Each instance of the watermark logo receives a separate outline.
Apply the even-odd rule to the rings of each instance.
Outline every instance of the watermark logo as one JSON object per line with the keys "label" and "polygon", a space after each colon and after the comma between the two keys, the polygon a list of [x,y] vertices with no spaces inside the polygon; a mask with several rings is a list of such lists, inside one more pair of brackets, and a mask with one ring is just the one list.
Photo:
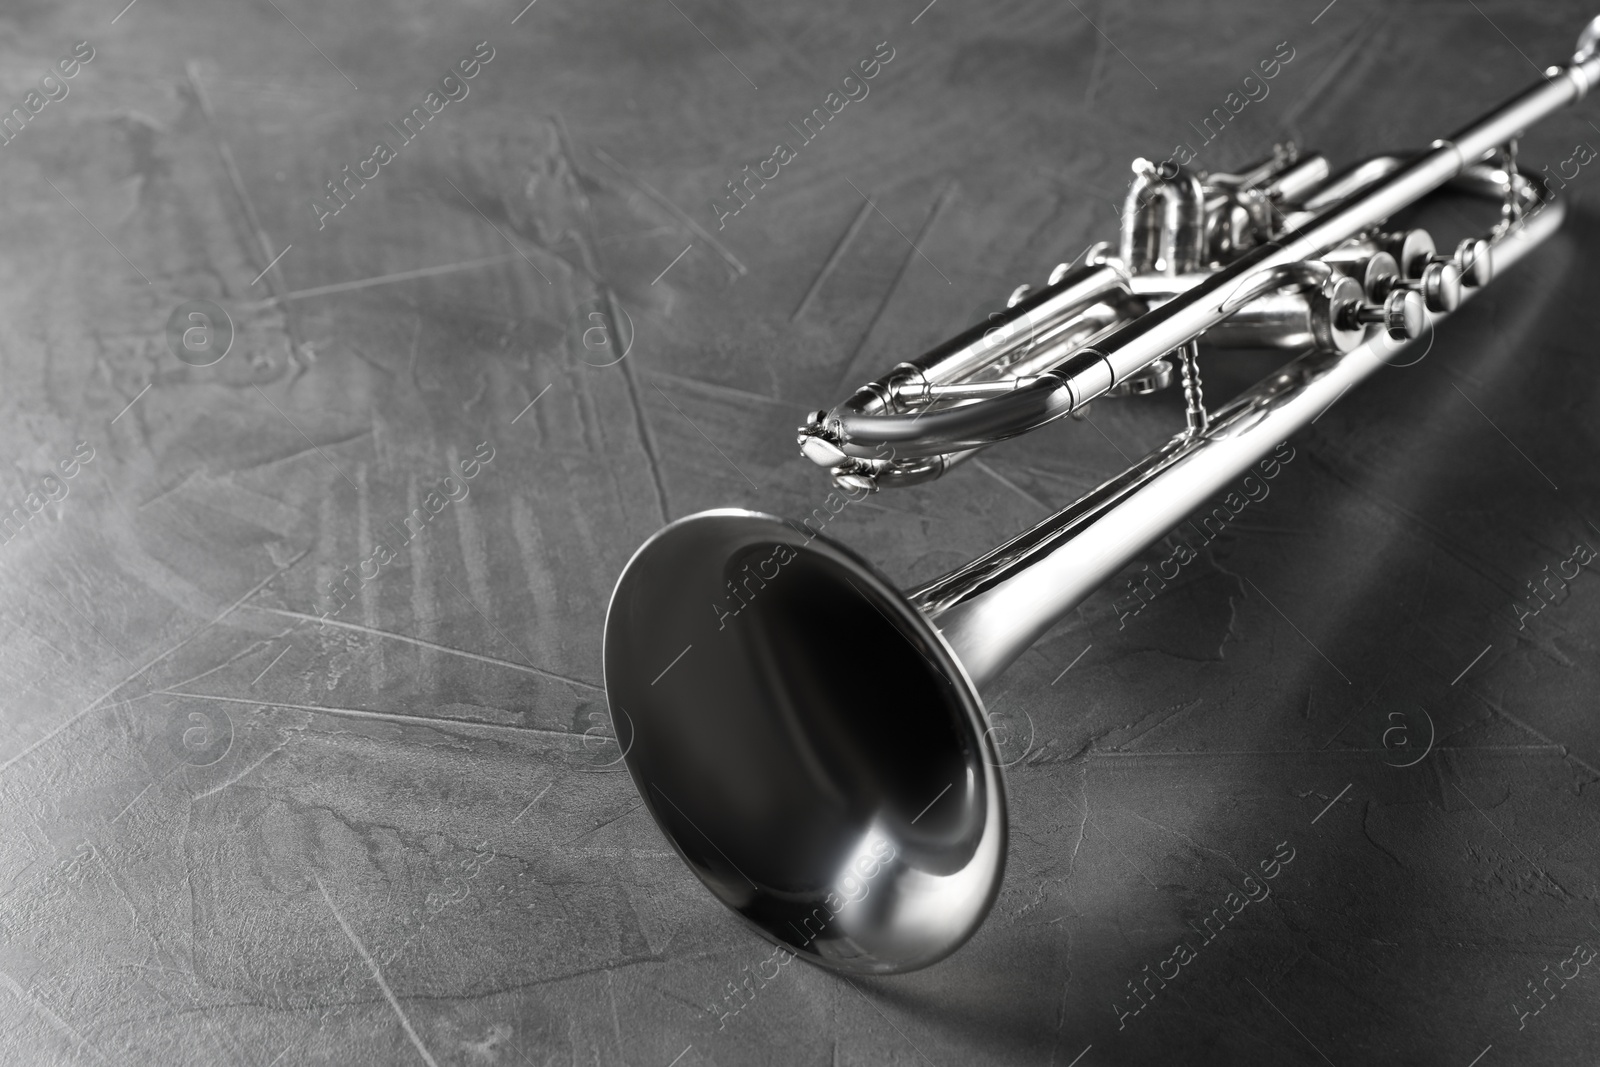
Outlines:
{"label": "watermark logo", "polygon": [[799,150],[817,138],[831,120],[835,119],[849,103],[865,100],[870,91],[869,83],[896,55],[895,49],[886,41],[878,44],[869,58],[861,60],[843,77],[838,90],[830,91],[819,106],[803,117],[797,126],[792,120],[786,125],[796,136],[793,148],[789,142],[777,143],[770,157],[743,167],[740,176],[726,182],[727,193],[710,200],[709,205],[720,230],[724,229],[729,218],[737,215],[755,199],[758,190],[763,189],[800,155]]}
{"label": "watermark logo", "polygon": [[[894,846],[885,838],[874,834],[856,856],[821,904],[799,922],[805,929],[789,924],[802,939],[798,944],[803,948],[817,938],[834,918],[849,906],[869,895],[872,881],[898,857]],[[725,986],[722,1006],[709,1005],[706,1012],[719,1019],[718,1032],[726,1029],[730,1020],[756,1000],[758,991],[777,978],[782,967],[798,955],[791,947],[780,944],[769,957],[757,965],[755,976],[761,980],[753,983],[749,965],[742,966],[743,982],[728,981]],[[770,974],[761,969],[769,963],[773,968]]]}
{"label": "watermark logo", "polygon": [[[1194,962],[1204,947],[1221,935],[1232,921],[1251,904],[1264,902],[1271,894],[1269,882],[1295,859],[1296,852],[1287,840],[1276,845],[1272,857],[1259,860],[1260,880],[1253,876],[1243,876],[1241,890],[1230,887],[1222,903],[1200,917],[1199,926],[1192,918],[1187,923],[1196,936],[1192,940],[1187,933],[1176,943],[1171,954],[1158,962],[1154,970],[1146,963],[1139,974],[1127,981],[1128,997],[1118,993],[1111,1009],[1118,1019],[1120,1031],[1126,1028],[1126,1019],[1140,1014],[1170,982],[1176,982],[1185,967]],[[1168,966],[1172,966],[1172,974],[1165,973]]]}
{"label": "watermark logo", "polygon": [[619,743],[619,733],[615,725],[614,717],[599,709],[589,710],[584,719],[590,724],[582,733],[582,743],[586,770],[590,772],[605,772],[618,767],[626,757],[636,735],[631,718],[625,710],[619,706],[617,710],[626,722],[628,736],[625,743]]}
{"label": "watermark logo", "polygon": [[209,707],[197,710],[192,704],[174,710],[167,726],[168,748],[181,762],[190,766],[201,767],[213,765],[225,757],[231,749],[235,732],[230,717],[223,708]]}
{"label": "watermark logo", "polygon": [[1043,321],[1030,310],[1020,313],[1009,307],[1003,310],[994,310],[992,302],[987,302],[965,317],[963,321],[984,323],[982,349],[986,354],[1008,349],[1006,364],[1018,361],[1033,351],[1041,338],[1040,327]]}
{"label": "watermark logo", "polygon": [[[358,591],[367,583],[376,580],[384,569],[401,557],[398,548],[407,546],[428,528],[428,524],[450,504],[464,501],[470,493],[469,483],[495,458],[495,449],[490,441],[479,443],[471,457],[456,462],[460,477],[453,471],[426,492],[417,506],[397,524],[392,519],[387,522],[387,532],[380,532],[369,555],[357,563],[353,573],[350,565],[344,565],[328,585],[328,597],[336,606],[320,615],[323,622],[331,615],[337,615],[356,598]],[[386,541],[391,533],[398,535],[393,548]]]}
{"label": "watermark logo", "polygon": [[87,464],[95,458],[95,450],[87,441],[79,441],[70,456],[57,461],[60,478],[53,472],[46,473],[35,483],[19,503],[12,503],[8,509],[5,503],[0,503],[0,545],[8,544],[30,525],[31,519],[41,513],[52,503],[58,504],[68,496],[70,489],[68,482]]}
{"label": "watermark logo", "polygon": [[1417,707],[1427,726],[1427,740],[1419,745],[1420,735],[1414,740],[1411,729],[1413,723],[1403,711],[1388,712],[1387,720],[1390,724],[1381,735],[1381,744],[1389,757],[1384,760],[1390,766],[1403,769],[1419,764],[1430,752],[1436,736],[1436,730],[1426,709]]}
{"label": "watermark logo", "polygon": [[1426,318],[1425,336],[1426,342],[1420,355],[1406,362],[1396,362],[1387,358],[1414,347],[1415,342],[1411,340],[1397,340],[1389,337],[1386,332],[1376,331],[1373,346],[1374,353],[1381,362],[1392,368],[1401,369],[1418,364],[1431,352],[1436,335],[1434,324],[1434,315],[1430,314]]}
{"label": "watermark logo", "polygon": [[[1550,168],[1548,164],[1541,168],[1545,173],[1547,194],[1549,199],[1554,199],[1557,190],[1565,188],[1567,183],[1578,177],[1581,168],[1596,158],[1597,153],[1592,144],[1581,142],[1574,146],[1572,154],[1556,166],[1559,175],[1550,173]],[[1572,172],[1568,174],[1565,168],[1572,165]]]}
{"label": "watermark logo", "polygon": [[1296,59],[1297,51],[1288,41],[1277,43],[1272,57],[1261,61],[1242,78],[1238,89],[1227,93],[1220,106],[1214,107],[1198,126],[1191,120],[1188,125],[1199,135],[1200,145],[1197,149],[1185,140],[1174,147],[1173,154],[1154,168],[1157,176],[1168,182],[1177,177],[1182,167],[1189,166],[1207,147],[1227,130],[1231,122],[1251,103],[1264,101],[1270,93],[1269,82],[1280,74],[1283,68]]}
{"label": "watermark logo", "polygon": [[75,77],[88,62],[95,58],[96,50],[86,41],[79,41],[74,45],[71,53],[59,59],[53,69],[48,67],[38,81],[38,89],[28,89],[18,104],[0,105],[8,110],[0,111],[0,145],[7,145],[24,131],[48,105],[65,99],[71,90],[66,81]]}
{"label": "watermark logo", "polygon": [[1553,575],[1550,565],[1545,565],[1540,572],[1538,585],[1532,579],[1525,582],[1530,594],[1524,601],[1511,605],[1519,624],[1518,630],[1526,629],[1528,618],[1539,615],[1544,609],[1564,602],[1569,592],[1569,583],[1582,573],[1582,568],[1588,566],[1596,557],[1596,551],[1585,541],[1577,540],[1570,556],[1557,562]]}
{"label": "watermark logo", "polygon": [[1007,770],[1021,762],[1033,753],[1036,731],[1031,715],[1027,711],[1022,712],[1026,722],[1025,736],[1015,722],[1012,713],[990,710],[988,714],[989,725],[985,732],[1000,762],[990,761],[985,753],[984,760],[989,765]]}
{"label": "watermark logo", "polygon": [[227,312],[214,302],[204,299],[189,301],[174,308],[167,320],[165,330],[169,350],[183,363],[196,368],[208,367],[217,363],[226,356],[234,341],[234,326]]}
{"label": "watermark logo", "polygon": [[576,359],[591,367],[602,368],[616,365],[630,353],[634,340],[634,329],[630,317],[624,308],[613,300],[595,298],[581,303],[570,320],[567,335],[567,347]]}
{"label": "watermark logo", "polygon": [[496,55],[494,48],[485,40],[476,45],[471,55],[462,59],[441,78],[436,89],[431,90],[396,123],[390,121],[387,126],[396,136],[396,147],[391,147],[387,140],[376,140],[371,154],[365,158],[359,158],[354,170],[346,163],[338,173],[343,176],[325,181],[326,196],[311,201],[310,206],[320,230],[325,228],[328,219],[339,214],[369,182],[378,178],[384,168],[398,158],[398,151],[417,138],[431,120],[439,115],[450,103],[464,100],[471,92],[469,83]]}
{"label": "watermark logo", "polygon": [[[1589,975],[1582,970],[1596,959],[1597,953],[1585,943],[1580,942],[1575,945],[1572,953],[1558,963],[1554,972],[1548,963],[1542,966],[1543,978],[1528,979],[1525,984],[1531,995],[1517,994],[1530,1006],[1526,1007],[1516,999],[1511,1004],[1513,1012],[1519,1019],[1519,1031],[1525,1028],[1528,1017],[1538,1015],[1553,1002],[1559,991],[1565,989],[1568,983]],[[1569,965],[1572,969],[1570,973],[1566,969]]]}
{"label": "watermark logo", "polygon": [[1182,567],[1198,558],[1200,550],[1222,535],[1224,531],[1250,503],[1264,501],[1270,493],[1270,481],[1297,455],[1292,447],[1285,441],[1269,456],[1258,463],[1257,470],[1245,476],[1237,491],[1230,491],[1208,515],[1190,520],[1170,533],[1164,541],[1176,541],[1176,547],[1151,570],[1149,564],[1141,564],[1142,576],[1126,579],[1129,595],[1118,599],[1113,606],[1118,615],[1119,629],[1125,628],[1127,619],[1140,613],[1157,595],[1178,578]]}

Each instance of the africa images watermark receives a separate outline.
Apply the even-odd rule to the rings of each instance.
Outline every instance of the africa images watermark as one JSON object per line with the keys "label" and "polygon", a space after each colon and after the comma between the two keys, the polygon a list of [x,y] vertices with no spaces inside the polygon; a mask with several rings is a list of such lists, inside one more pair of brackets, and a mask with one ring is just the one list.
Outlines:
{"label": "africa images watermark", "polygon": [[[713,601],[711,607],[719,622],[718,631],[725,629],[729,619],[738,615],[772,581],[778,577],[783,566],[799,556],[794,547],[785,543],[776,543],[769,555],[755,564],[745,563],[736,582],[734,578],[729,578],[726,583],[730,596],[729,601]],[[858,502],[871,495],[872,489],[861,488],[858,495],[852,495],[848,489],[842,487],[829,493],[820,506],[813,509],[800,525],[805,532],[807,543],[823,532],[823,528],[849,504]],[[893,457],[893,446],[883,445],[877,451],[888,450],[888,459]]]}
{"label": "africa images watermark", "polygon": [[[864,100],[870,91],[869,81],[880,73],[883,65],[891,61],[897,53],[886,40],[876,46],[871,57],[859,61],[841,83],[842,94],[838,91],[830,91],[819,106],[803,119],[799,127],[791,121],[787,124],[799,137],[798,143],[802,148],[816,138],[831,119],[839,115],[849,102]],[[749,186],[753,180],[758,188],[765,188],[766,182],[778,178],[782,168],[795,160],[799,153],[787,143],[780,143],[775,146],[772,156],[752,166],[747,164],[743,169],[744,177],[740,184],[730,179],[726,184],[735,206],[730,207],[716,199],[709,201],[720,230],[725,228],[727,219],[738,214],[753,201],[756,191]]]}
{"label": "africa images watermark", "polygon": [[[1545,189],[1548,199],[1554,199],[1557,191],[1565,188],[1567,183],[1577,178],[1582,167],[1596,158],[1597,153],[1594,147],[1585,141],[1575,145],[1571,156],[1556,165],[1559,174],[1550,174],[1550,165],[1546,164],[1541,168],[1545,173],[1546,180]],[[1573,168],[1569,175],[1565,170],[1569,165]]]}
{"label": "africa images watermark", "polygon": [[[1519,623],[1518,630],[1526,629],[1528,619],[1541,613],[1545,608],[1554,606],[1564,601],[1562,594],[1567,592],[1569,580],[1575,580],[1582,572],[1581,568],[1590,564],[1596,557],[1596,553],[1585,541],[1579,540],[1575,544],[1571,555],[1555,564],[1556,574],[1550,574],[1550,565],[1543,566],[1541,582],[1536,586],[1532,579],[1525,583],[1530,591],[1526,604],[1517,602],[1511,606]],[[1556,584],[1557,588],[1552,588],[1552,579]]]}
{"label": "africa images watermark", "polygon": [[35,117],[56,101],[63,101],[72,90],[65,80],[77,77],[84,64],[94,58],[94,46],[83,39],[72,47],[72,53],[57,60],[55,68],[38,79],[38,88],[22,94],[22,106],[14,106],[0,121],[0,144],[11,144]]}
{"label": "africa images watermark", "polygon": [[24,94],[21,104],[12,106],[0,121],[0,145],[9,145],[50,103],[65,100],[71,89],[65,82],[80,73],[83,64],[90,62],[96,55],[95,49],[85,40],[75,44],[70,55],[60,58],[53,69],[39,78],[37,90],[31,89]]}
{"label": "africa images watermark", "polygon": [[[440,80],[438,90],[429,90],[420,105],[414,105],[398,125],[387,123],[399,138],[398,143],[402,148],[417,137],[432,118],[440,114],[449,103],[464,100],[470,93],[469,81],[497,54],[486,40],[477,44],[469,57],[462,59]],[[342,168],[343,180],[327,180],[328,198],[312,200],[310,206],[321,230],[325,227],[327,219],[340,213],[366,184],[380,175],[382,168],[397,159],[397,152],[385,140],[378,140],[370,157],[356,162],[354,174],[348,164]]]}
{"label": "africa images watermark", "polygon": [[[884,837],[873,834],[844,874],[810,915],[801,920],[804,930],[791,926],[801,939],[797,942],[802,948],[816,939],[831,922],[849,906],[865,898],[870,893],[870,882],[897,856],[893,845]],[[740,970],[746,973],[742,983],[727,982],[723,999],[725,1011],[712,1004],[706,1010],[719,1018],[718,1031],[725,1029],[729,1020],[755,1001],[757,990],[778,977],[782,966],[787,965],[797,954],[786,946],[780,944],[766,959],[757,964],[756,978],[760,979],[760,985],[753,984],[748,963]],[[773,968],[769,975],[760,969],[769,962]]]}
{"label": "africa images watermark", "polygon": [[0,512],[0,545],[8,544],[26,528],[33,517],[43,512],[47,504],[63,501],[71,491],[68,482],[80,472],[81,468],[95,458],[95,449],[86,441],[79,441],[69,457],[59,460],[57,466],[61,473],[60,477],[53,473],[44,474],[37,483],[24,497],[22,503],[5,512]]}
{"label": "africa images watermark", "polygon": [[1142,612],[1170,582],[1176,580],[1182,567],[1198,558],[1198,551],[1220,536],[1229,524],[1252,502],[1262,502],[1270,493],[1269,481],[1277,476],[1283,466],[1295,459],[1294,448],[1285,441],[1268,457],[1259,462],[1260,479],[1253,471],[1242,480],[1239,491],[1231,491],[1223,497],[1222,502],[1196,524],[1192,519],[1166,537],[1177,539],[1176,547],[1151,570],[1148,564],[1143,564],[1144,577],[1137,584],[1133,578],[1126,579],[1131,594],[1113,603],[1121,629],[1126,628],[1126,620]]}
{"label": "africa images watermark", "polygon": [[[1527,980],[1525,984],[1532,995],[1526,998],[1529,1004],[1534,1005],[1530,1010],[1514,1000],[1511,1006],[1519,1021],[1519,1030],[1525,1029],[1529,1015],[1538,1016],[1555,998],[1559,989],[1552,988],[1550,982],[1557,982],[1560,989],[1565,989],[1567,982],[1576,980],[1585,972],[1581,970],[1596,959],[1596,952],[1580,941],[1570,955],[1558,963],[1556,972],[1551,972],[1549,963],[1542,968],[1546,975],[1536,987],[1534,979]],[[1564,969],[1570,965],[1572,969],[1570,974]],[[1541,987],[1548,996],[1539,993]]]}
{"label": "africa images watermark", "polygon": [[[395,542],[401,548],[420,536],[432,518],[442,512],[448,504],[465,500],[471,490],[466,483],[476,477],[495,456],[495,450],[489,441],[478,444],[472,457],[458,461],[459,478],[453,473],[444,477],[436,488],[428,490],[419,505],[397,525],[390,520],[390,528],[402,536]],[[338,607],[320,613],[319,620],[325,620],[331,615],[337,615],[354,600],[361,586],[378,578],[383,568],[398,558],[398,552],[381,538],[375,544],[369,556],[359,561],[354,576],[348,563],[342,569],[342,578],[329,582],[328,594]]]}
{"label": "africa images watermark", "polygon": [[[1216,939],[1233,919],[1237,918],[1249,904],[1264,902],[1271,894],[1266,882],[1277,876],[1295,857],[1295,851],[1287,840],[1275,846],[1272,858],[1259,861],[1262,881],[1247,875],[1243,880],[1243,893],[1230,888],[1221,906],[1212,909],[1202,920],[1198,928],[1191,919],[1189,926],[1199,937],[1199,946],[1203,947]],[[1177,943],[1169,956],[1158,963],[1153,974],[1148,963],[1142,967],[1143,979],[1131,979],[1126,983],[1131,995],[1128,1000],[1132,1007],[1125,1007],[1120,1003],[1113,1003],[1112,1009],[1119,1022],[1119,1031],[1125,1029],[1127,1018],[1138,1015],[1155,999],[1158,989],[1165,989],[1167,982],[1177,980],[1185,967],[1198,958],[1199,950],[1185,938]],[[1167,965],[1173,968],[1171,975],[1165,972]],[[1158,988],[1150,987],[1153,981]]]}
{"label": "africa images watermark", "polygon": [[200,299],[188,301],[175,307],[169,315],[165,328],[168,348],[177,359],[191,367],[204,368],[220,362],[230,351],[235,335],[235,330],[231,318],[223,308],[209,300]]}
{"label": "africa images watermark", "polygon": [[234,728],[232,720],[224,707],[207,705],[198,709],[191,703],[175,705],[169,702],[168,706],[171,712],[166,731],[169,751],[177,757],[181,766],[206,767],[217,763],[231,752],[234,739]]}
{"label": "africa images watermark", "polygon": [[1192,163],[1205,148],[1220,137],[1234,118],[1243,112],[1250,103],[1264,101],[1271,91],[1268,82],[1277,77],[1296,56],[1296,51],[1287,40],[1276,45],[1273,57],[1259,61],[1254,71],[1244,77],[1239,90],[1228,91],[1220,106],[1215,108],[1196,126],[1191,119],[1189,125],[1201,137],[1200,148],[1196,148],[1186,141],[1177,144],[1169,157],[1156,167],[1157,174],[1168,181],[1177,176],[1179,169]]}

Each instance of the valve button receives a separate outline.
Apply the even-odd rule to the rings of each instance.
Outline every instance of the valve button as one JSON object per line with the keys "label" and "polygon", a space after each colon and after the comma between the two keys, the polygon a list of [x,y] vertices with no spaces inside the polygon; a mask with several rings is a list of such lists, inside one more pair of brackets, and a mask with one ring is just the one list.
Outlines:
{"label": "valve button", "polygon": [[1400,290],[1393,293],[1386,299],[1383,309],[1384,326],[1390,337],[1396,340],[1413,340],[1421,335],[1427,324],[1426,302],[1421,294],[1410,290]]}
{"label": "valve button", "polygon": [[1420,336],[1427,324],[1427,309],[1423,295],[1414,289],[1396,288],[1388,294],[1382,305],[1363,305],[1356,310],[1355,321],[1362,324],[1382,324],[1391,339],[1402,341],[1412,340]]}
{"label": "valve button", "polygon": [[1452,312],[1460,305],[1462,285],[1460,272],[1453,262],[1446,260],[1429,263],[1423,272],[1420,287],[1427,309],[1436,312]]}
{"label": "valve button", "polygon": [[1455,253],[1454,262],[1461,275],[1461,283],[1468,287],[1475,288],[1487,285],[1493,276],[1493,258],[1492,247],[1488,241],[1480,238],[1468,238],[1459,243]]}

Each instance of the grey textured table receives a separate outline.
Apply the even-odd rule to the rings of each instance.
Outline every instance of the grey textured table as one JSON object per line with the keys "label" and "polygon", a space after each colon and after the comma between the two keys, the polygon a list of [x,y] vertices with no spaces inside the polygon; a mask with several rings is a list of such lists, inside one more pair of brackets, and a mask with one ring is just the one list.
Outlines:
{"label": "grey textured table", "polygon": [[[1518,618],[1528,587],[1599,541],[1596,169],[1569,163],[1567,230],[1444,327],[1420,363],[1383,372],[1303,433],[1274,483],[1162,595],[1119,627],[1116,582],[1056,627],[987,696],[1005,726],[1013,831],[1005,892],[981,933],[946,963],[901,979],[848,981],[797,963],[734,994],[770,951],[714,902],[669,850],[619,765],[601,684],[600,635],[609,589],[632,550],[666,520],[721,504],[803,515],[828,489],[792,443],[799,415],[971,322],[1114,228],[1129,159],[1191,145],[1199,168],[1235,168],[1289,136],[1340,161],[1445,135],[1570,53],[1583,4],[966,3],[761,7],[736,0],[385,2],[23,1],[0,11],[0,91],[27,114],[0,153],[5,543],[0,544],[0,1059],[9,1064],[955,1064],[1272,1063],[1539,1064],[1595,1061],[1600,978],[1575,945],[1597,946],[1598,581],[1587,566],[1535,616]],[[1174,431],[1176,398],[1105,403],[923,486],[848,507],[831,531],[906,584],[935,576],[1068,502]],[[1522,159],[1557,169],[1596,134],[1592,100],[1531,132]],[[792,130],[882,44],[892,56],[809,143]],[[1195,131],[1260,62],[1288,54],[1277,75],[1210,144]],[[735,216],[726,184],[783,142],[794,154]],[[1212,396],[1241,389],[1271,364],[1244,356],[1206,364]],[[93,54],[37,103],[25,96],[81,40]]]}

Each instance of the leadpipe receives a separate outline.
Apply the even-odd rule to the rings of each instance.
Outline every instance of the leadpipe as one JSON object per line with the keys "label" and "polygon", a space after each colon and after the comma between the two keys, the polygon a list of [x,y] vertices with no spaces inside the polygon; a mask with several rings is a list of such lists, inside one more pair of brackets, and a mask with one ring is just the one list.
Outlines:
{"label": "leadpipe", "polygon": [[846,410],[836,417],[837,447],[848,456],[870,456],[887,443],[906,458],[977,447],[1014,437],[1073,412],[1227,318],[1235,310],[1227,305],[1235,291],[1257,273],[1319,257],[1340,244],[1374,228],[1401,209],[1445,185],[1537,121],[1583,98],[1600,76],[1600,53],[1584,56],[1581,51],[1569,66],[1548,68],[1546,78],[1379,179],[1218,270],[1179,297],[1123,325],[1091,347],[1081,349],[1056,370],[1024,389],[957,408],[923,414],[862,414]]}

